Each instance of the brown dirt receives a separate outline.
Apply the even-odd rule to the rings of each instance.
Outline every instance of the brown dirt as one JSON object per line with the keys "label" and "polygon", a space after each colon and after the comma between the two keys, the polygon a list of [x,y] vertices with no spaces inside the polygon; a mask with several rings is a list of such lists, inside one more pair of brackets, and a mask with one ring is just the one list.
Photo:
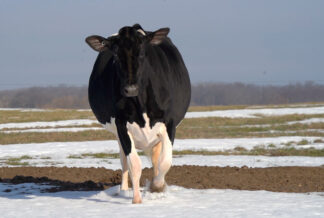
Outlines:
{"label": "brown dirt", "polygon": [[[270,168],[226,167],[183,166],[173,166],[167,175],[166,180],[169,185],[176,185],[188,188],[203,189],[211,188],[224,189],[251,190],[265,190],[279,192],[324,192],[324,167],[274,167]],[[121,170],[114,171],[102,168],[69,168],[65,167],[61,168],[53,167],[16,167],[12,168],[4,167],[0,169],[0,182],[16,184],[30,182],[44,184],[54,185],[54,188],[41,190],[47,192],[54,192],[72,190],[70,191],[81,190],[85,191],[92,190],[101,190],[121,183]],[[145,168],[142,173],[141,186],[144,186],[146,180],[151,180],[152,174],[152,169]],[[5,191],[10,192],[10,190]]]}

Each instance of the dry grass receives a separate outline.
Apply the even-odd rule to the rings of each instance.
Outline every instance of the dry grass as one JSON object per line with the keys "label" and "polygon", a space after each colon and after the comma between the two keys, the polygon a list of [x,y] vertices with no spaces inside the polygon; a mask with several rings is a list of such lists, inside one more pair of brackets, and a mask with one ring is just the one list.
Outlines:
{"label": "dry grass", "polygon": [[26,122],[47,121],[69,120],[72,119],[96,119],[91,111],[64,110],[56,109],[57,110],[39,111],[28,111],[24,112],[17,110],[8,111],[2,110],[0,112],[0,123],[13,123]]}
{"label": "dry grass", "polygon": [[320,149],[320,150],[312,148],[308,149],[283,148],[277,149],[255,148],[251,150],[239,149],[237,149],[225,151],[208,151],[204,150],[196,151],[189,150],[177,151],[173,151],[174,156],[175,155],[255,155],[274,156],[304,156],[319,157],[323,157],[324,155],[324,149]]}
{"label": "dry grass", "polygon": [[[324,132],[309,131],[304,130],[311,129],[324,129],[324,123],[301,124],[285,125],[285,122],[300,120],[315,117],[323,117],[324,115],[287,115],[285,116],[267,117],[251,119],[245,118],[232,119],[230,118],[203,118],[185,119],[177,129],[176,138],[186,139],[187,138],[227,138],[250,137],[266,137],[289,136],[319,136],[324,137]],[[43,133],[39,132],[27,133],[9,133],[11,134],[0,133],[0,144],[32,143],[49,142],[81,141],[102,140],[115,139],[114,135],[104,130],[92,130],[77,132],[53,132]],[[268,124],[270,126],[258,126],[257,125]],[[256,125],[256,126],[245,126],[247,125]],[[99,126],[95,124],[94,126]]]}
{"label": "dry grass", "polygon": [[101,127],[102,129],[102,125],[94,123],[95,124],[87,125],[72,125],[62,126],[58,125],[54,127],[46,126],[42,127],[28,128],[4,128],[0,130],[2,131],[8,131],[21,130],[36,129],[40,129],[57,128],[84,128],[97,127]]}
{"label": "dry grass", "polygon": [[308,107],[312,107],[323,106],[324,104],[324,102],[308,102],[310,103],[305,103],[299,104],[301,103],[291,104],[287,104],[275,105],[269,104],[271,105],[223,105],[203,106],[190,106],[188,111],[192,112],[195,111],[204,111],[223,110],[243,109],[252,109],[259,108],[257,109],[270,108],[287,108]]}
{"label": "dry grass", "polygon": [[14,133],[8,134],[0,133],[0,144],[8,144],[29,143],[35,143],[52,142],[56,142],[79,141],[85,141],[100,140],[117,139],[114,135],[110,133],[105,130],[99,130],[97,131],[93,131],[71,132],[60,132],[38,133]]}
{"label": "dry grass", "polygon": [[[324,114],[304,115],[293,114],[295,115],[273,116],[266,116],[258,118],[225,118],[217,117],[201,118],[185,119],[177,129],[176,138],[227,138],[250,137],[265,137],[288,136],[319,136],[324,137],[324,133],[314,131],[310,132],[305,130],[312,129],[324,130],[324,123],[300,124],[287,125],[286,123],[292,121],[298,121],[311,118],[320,117],[324,117]],[[0,132],[0,144],[32,143],[51,142],[80,141],[101,140],[116,139],[112,134],[104,130],[93,130],[78,132],[53,132],[15,133],[5,134]],[[51,121],[75,119],[95,119],[91,111],[62,110],[34,111],[30,112],[12,111],[0,111],[0,122],[22,122],[45,121]],[[246,107],[248,106],[211,106],[209,107],[192,107],[191,109],[207,110],[216,107],[220,109],[231,108]],[[78,126],[79,127],[96,127],[101,126],[98,124]]]}
{"label": "dry grass", "polygon": [[[81,111],[73,109],[48,109],[50,110],[38,111],[31,111],[9,110],[0,110],[0,123],[19,122],[25,122],[46,121],[56,121],[60,120],[81,119],[95,119],[93,113],[89,110],[85,110]],[[262,105],[258,106],[244,105],[229,105],[207,106],[193,106],[189,107],[189,111],[203,111],[222,110],[243,109],[250,108],[248,109],[255,108],[289,108],[304,107],[308,107],[323,106],[324,103],[305,103],[301,104],[297,104],[277,105]]]}
{"label": "dry grass", "polygon": [[21,162],[24,160],[28,160],[33,158],[27,155],[25,155],[17,158],[11,158],[7,159],[4,163],[7,165],[18,166],[26,166],[30,164],[27,162]]}
{"label": "dry grass", "polygon": [[[324,149],[319,150],[311,148],[309,149],[282,148],[275,148],[269,149],[257,147],[251,150],[247,150],[241,147],[237,147],[233,150],[219,151],[195,150],[196,151],[190,150],[186,150],[178,151],[174,150],[173,153],[174,156],[191,155],[254,155],[275,156],[301,156],[324,157]],[[119,158],[119,153],[85,153],[87,154],[75,155],[71,155],[67,158],[83,159],[88,157],[95,158],[103,158],[101,159],[110,158]],[[145,156],[144,152],[137,153],[141,156]]]}
{"label": "dry grass", "polygon": [[[307,129],[324,129],[324,123],[301,124],[285,125],[286,122],[306,119],[314,117],[324,117],[324,113],[323,115],[293,115],[277,116],[257,118],[253,119],[247,118],[238,118],[234,119],[230,118],[219,118],[217,117],[203,118],[185,119],[177,129],[177,138],[226,138],[249,137],[263,137],[286,136],[292,136],[296,135],[303,136],[324,136],[323,133],[314,131],[312,132],[306,132]],[[270,126],[261,126],[265,124]],[[274,129],[274,133],[270,131]],[[286,131],[296,131],[294,132],[288,132]]]}

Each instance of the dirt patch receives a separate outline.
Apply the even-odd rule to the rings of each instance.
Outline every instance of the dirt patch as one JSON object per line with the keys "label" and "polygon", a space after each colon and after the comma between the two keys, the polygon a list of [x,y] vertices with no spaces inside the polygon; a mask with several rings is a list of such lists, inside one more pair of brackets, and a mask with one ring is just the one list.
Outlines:
{"label": "dirt patch", "polygon": [[[167,175],[166,180],[169,185],[176,185],[188,188],[203,189],[211,188],[224,189],[249,190],[263,190],[279,192],[324,192],[324,167],[271,167],[273,168],[223,167],[183,166],[173,166]],[[4,167],[0,169],[0,182],[7,183],[17,184],[29,182],[56,186],[53,188],[44,189],[45,192],[69,191],[77,191],[102,190],[121,183],[121,170],[116,171],[103,168],[69,168],[65,167],[61,168],[53,167],[16,167],[12,168]],[[145,186],[146,180],[151,180],[152,176],[152,169],[146,168],[142,171],[141,186]]]}

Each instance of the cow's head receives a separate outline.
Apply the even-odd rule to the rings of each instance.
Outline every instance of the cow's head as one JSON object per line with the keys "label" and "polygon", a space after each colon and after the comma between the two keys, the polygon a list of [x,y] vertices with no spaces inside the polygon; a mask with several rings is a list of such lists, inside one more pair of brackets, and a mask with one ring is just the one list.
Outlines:
{"label": "cow's head", "polygon": [[145,60],[146,55],[147,55],[145,51],[148,44],[153,45],[159,45],[169,32],[169,28],[162,28],[154,32],[145,32],[138,23],[131,27],[126,26],[120,29],[118,33],[114,35],[107,38],[95,35],[87,37],[86,41],[89,45],[92,48],[96,51],[100,52],[104,51],[108,49],[114,54],[114,61],[118,70],[118,75],[120,79],[121,83],[121,95],[128,97],[133,97],[138,95],[138,82],[141,78],[143,71],[143,67]]}

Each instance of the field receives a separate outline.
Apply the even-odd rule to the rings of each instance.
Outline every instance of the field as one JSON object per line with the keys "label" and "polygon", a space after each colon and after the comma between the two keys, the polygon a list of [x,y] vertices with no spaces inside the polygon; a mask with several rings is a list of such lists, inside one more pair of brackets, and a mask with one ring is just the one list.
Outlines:
{"label": "field", "polygon": [[[207,216],[301,216],[324,216],[324,103],[309,103],[305,104],[255,106],[225,106],[191,107],[184,120],[178,127],[173,152],[173,166],[167,176],[168,188],[165,193],[150,193],[147,188],[152,175],[148,158],[140,152],[144,168],[141,180],[142,192],[144,199],[143,205],[133,206],[131,210],[124,210],[129,206],[131,193],[118,193],[121,176],[118,145],[113,135],[104,130],[97,122],[91,111],[86,110],[0,109],[0,211],[8,217],[63,215],[57,208],[69,208],[69,217],[86,216],[103,216],[113,212],[128,217],[138,216],[151,217],[155,215],[166,216],[197,216],[203,214]],[[14,207],[19,207],[22,211],[16,211]],[[159,208],[154,213],[151,208]]]}

